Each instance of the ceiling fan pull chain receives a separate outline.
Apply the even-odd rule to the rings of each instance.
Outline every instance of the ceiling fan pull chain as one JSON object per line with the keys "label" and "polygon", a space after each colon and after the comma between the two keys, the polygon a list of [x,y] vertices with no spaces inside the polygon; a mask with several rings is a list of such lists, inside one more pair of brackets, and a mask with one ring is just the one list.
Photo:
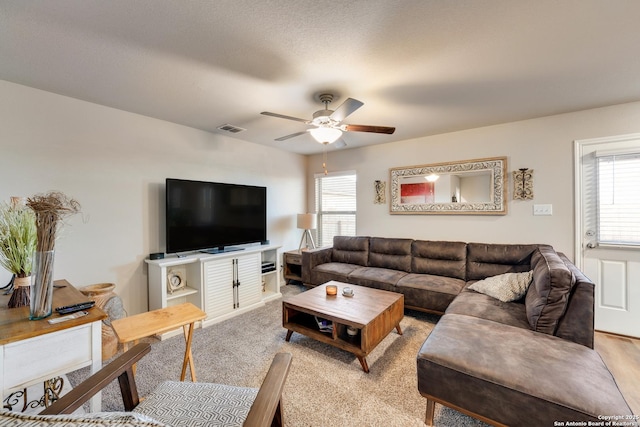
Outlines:
{"label": "ceiling fan pull chain", "polygon": [[327,158],[327,142],[323,143],[323,161],[322,166],[324,170],[324,174],[325,176],[328,175],[328,171],[326,166]]}

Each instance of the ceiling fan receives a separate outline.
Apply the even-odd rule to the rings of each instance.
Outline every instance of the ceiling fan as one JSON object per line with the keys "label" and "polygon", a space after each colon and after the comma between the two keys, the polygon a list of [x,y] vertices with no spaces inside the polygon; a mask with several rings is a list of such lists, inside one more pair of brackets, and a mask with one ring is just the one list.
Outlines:
{"label": "ceiling fan", "polygon": [[305,134],[309,132],[316,141],[325,145],[333,143],[341,137],[343,132],[347,132],[351,131],[390,134],[394,133],[395,127],[363,125],[348,124],[342,123],[345,118],[354,112],[364,104],[362,102],[352,98],[348,98],[334,111],[328,109],[328,105],[333,101],[334,95],[330,93],[320,93],[317,98],[326,106],[323,110],[319,110],[314,113],[312,119],[308,120],[290,116],[269,112],[261,112],[261,114],[274,117],[297,121],[315,127],[274,139],[277,141],[282,141]]}

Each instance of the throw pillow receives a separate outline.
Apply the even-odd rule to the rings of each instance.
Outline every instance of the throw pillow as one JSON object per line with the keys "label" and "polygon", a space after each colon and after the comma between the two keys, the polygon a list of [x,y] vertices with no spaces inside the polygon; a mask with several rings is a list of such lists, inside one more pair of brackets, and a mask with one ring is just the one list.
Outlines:
{"label": "throw pillow", "polygon": [[521,298],[525,295],[532,280],[533,271],[519,273],[507,273],[487,278],[474,283],[468,288],[481,293],[482,293],[505,302],[509,302],[517,300]]}

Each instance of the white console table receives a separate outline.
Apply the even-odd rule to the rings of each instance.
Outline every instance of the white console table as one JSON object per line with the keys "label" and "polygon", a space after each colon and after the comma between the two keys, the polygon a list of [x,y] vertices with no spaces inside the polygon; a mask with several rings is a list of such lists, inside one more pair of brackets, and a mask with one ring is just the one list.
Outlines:
{"label": "white console table", "polygon": [[[92,374],[102,368],[101,328],[102,322],[107,316],[103,311],[96,307],[89,309],[89,314],[80,318],[50,325],[46,320],[59,316],[54,312],[49,318],[35,321],[29,320],[29,307],[7,308],[8,296],[2,296],[0,300],[0,362],[0,386],[2,401],[12,393],[30,386],[90,365]],[[54,283],[59,287],[54,288],[53,307],[63,306],[86,301],[86,297],[65,280],[59,280]],[[99,392],[90,402],[91,412],[99,412],[101,408],[101,396]]]}

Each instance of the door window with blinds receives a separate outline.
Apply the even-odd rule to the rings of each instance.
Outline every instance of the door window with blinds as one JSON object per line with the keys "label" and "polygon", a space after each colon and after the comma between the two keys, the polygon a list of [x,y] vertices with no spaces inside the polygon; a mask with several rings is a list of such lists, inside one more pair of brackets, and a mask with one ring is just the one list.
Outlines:
{"label": "door window with blinds", "polygon": [[317,240],[320,247],[333,245],[333,237],[338,235],[351,236],[356,236],[356,175],[355,171],[329,173],[328,175],[320,174],[315,175],[315,201],[318,218]]}
{"label": "door window with blinds", "polygon": [[640,246],[640,190],[638,186],[640,182],[640,152],[607,154],[596,152],[597,188],[597,234],[598,244],[611,245]]}

